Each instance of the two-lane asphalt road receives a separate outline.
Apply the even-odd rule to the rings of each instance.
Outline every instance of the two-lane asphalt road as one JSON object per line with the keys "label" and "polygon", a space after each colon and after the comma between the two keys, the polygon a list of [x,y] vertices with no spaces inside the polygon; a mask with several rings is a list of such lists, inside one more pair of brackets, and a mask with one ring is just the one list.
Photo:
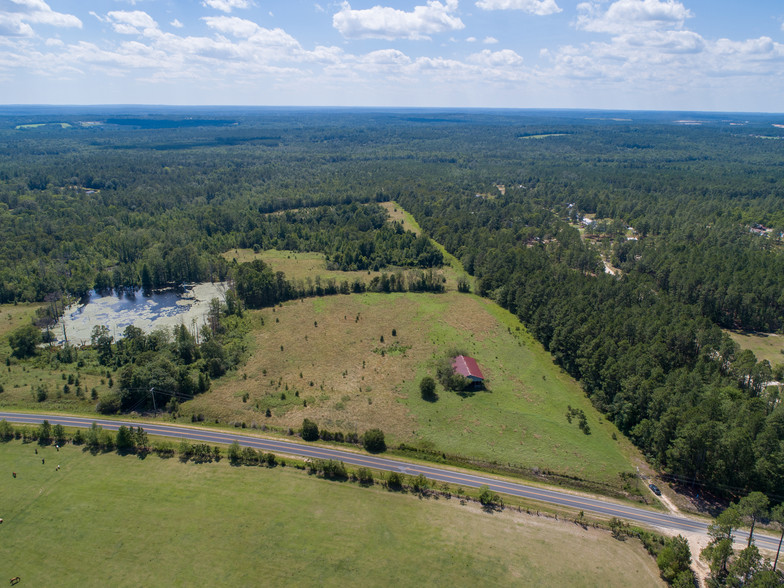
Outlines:
{"label": "two-lane asphalt road", "polygon": [[[682,532],[695,532],[704,534],[708,531],[706,523],[686,517],[670,515],[612,502],[480,475],[469,472],[411,463],[402,460],[378,457],[374,455],[276,439],[269,439],[196,427],[131,421],[107,420],[67,416],[0,412],[0,418],[16,423],[39,424],[45,419],[51,423],[66,426],[87,428],[94,422],[107,430],[116,430],[122,425],[137,427],[141,426],[150,434],[209,443],[229,444],[234,442],[266,451],[317,459],[327,459],[340,460],[347,464],[414,475],[422,474],[430,480],[476,488],[486,484],[493,491],[561,506],[625,519],[641,524]],[[755,533],[755,541],[759,548],[776,550],[779,541],[775,538]],[[748,536],[739,531],[736,537],[740,540]]]}

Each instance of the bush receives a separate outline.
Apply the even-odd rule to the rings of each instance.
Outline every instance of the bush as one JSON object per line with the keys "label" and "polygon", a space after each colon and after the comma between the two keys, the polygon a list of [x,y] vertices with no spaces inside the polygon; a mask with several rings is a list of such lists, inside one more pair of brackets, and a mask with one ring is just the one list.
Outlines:
{"label": "bush", "polygon": [[13,426],[4,419],[0,421],[0,441],[9,441],[14,438],[14,430]]}
{"label": "bush", "polygon": [[363,434],[362,443],[365,448],[368,452],[375,453],[386,451],[387,447],[386,448],[384,433],[379,429],[375,428],[367,431]]}
{"label": "bush", "polygon": [[153,447],[153,451],[160,457],[172,457],[174,454],[174,447],[172,442],[167,440],[162,440],[154,442]]}
{"label": "bush", "polygon": [[237,465],[241,460],[241,450],[239,444],[235,441],[229,446],[227,455],[229,460],[232,465]]}
{"label": "bush", "polygon": [[40,403],[45,401],[48,397],[48,387],[44,384],[39,384],[36,388],[33,394],[36,401]]}
{"label": "bush", "polygon": [[77,429],[77,430],[74,434],[72,439],[72,443],[75,445],[81,445],[85,443],[85,439],[84,435],[81,430],[82,429]]}
{"label": "bush", "polygon": [[258,452],[253,448],[249,447],[245,447],[242,451],[242,462],[246,465],[252,466],[259,465],[260,461],[260,456]]}
{"label": "bush", "polygon": [[369,468],[361,467],[356,471],[356,476],[359,483],[363,485],[372,485],[374,482],[372,471]]}
{"label": "bush", "polygon": [[319,430],[317,424],[309,419],[305,418],[303,421],[301,432],[301,436],[303,440],[308,441],[316,441],[319,437]]}
{"label": "bush", "polygon": [[104,430],[100,432],[99,440],[99,444],[100,448],[104,451],[111,451],[115,449],[115,436],[109,431]]}
{"label": "bush", "polygon": [[403,485],[402,482],[402,475],[397,472],[392,471],[387,474],[386,483],[387,487],[392,490],[401,490]]}
{"label": "bush", "polygon": [[486,508],[496,508],[502,506],[502,501],[499,495],[491,490],[490,490],[488,486],[484,485],[480,489],[479,500],[482,505]]}
{"label": "bush", "polygon": [[113,392],[102,395],[96,406],[97,411],[102,414],[115,414],[120,411],[121,405],[121,400],[118,394]]}
{"label": "bush", "polygon": [[335,479],[346,479],[348,476],[347,471],[343,462],[335,460],[323,460],[319,459],[311,461],[308,465],[309,470],[312,472],[323,475],[324,478]]}
{"label": "bush", "polygon": [[417,476],[411,478],[411,487],[416,493],[426,494],[430,487],[430,481],[421,473]]}
{"label": "bush", "polygon": [[127,426],[121,425],[118,430],[116,440],[116,444],[118,452],[123,453],[130,453],[134,451],[136,447],[135,440],[131,430]]}

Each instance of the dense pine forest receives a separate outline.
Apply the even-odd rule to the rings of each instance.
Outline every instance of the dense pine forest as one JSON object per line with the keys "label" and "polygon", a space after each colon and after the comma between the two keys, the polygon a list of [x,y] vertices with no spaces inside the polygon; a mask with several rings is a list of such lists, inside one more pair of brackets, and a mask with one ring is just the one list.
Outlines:
{"label": "dense pine forest", "polygon": [[[761,115],[703,115],[667,113],[386,111],[231,110],[121,114],[110,110],[6,112],[0,125],[0,302],[42,301],[68,294],[79,297],[92,289],[159,288],[184,282],[233,279],[246,304],[259,306],[302,294],[261,266],[233,266],[220,254],[236,247],[322,252],[333,269],[438,268],[445,260],[430,239],[442,244],[475,278],[475,291],[514,312],[568,373],[580,381],[591,400],[661,468],[684,481],[727,492],[757,489],[781,500],[784,486],[784,407],[770,381],[782,379],[782,369],[739,349],[721,328],[776,332],[784,326],[784,121]],[[388,222],[379,202],[395,200],[416,218],[425,234],[418,236]]]}

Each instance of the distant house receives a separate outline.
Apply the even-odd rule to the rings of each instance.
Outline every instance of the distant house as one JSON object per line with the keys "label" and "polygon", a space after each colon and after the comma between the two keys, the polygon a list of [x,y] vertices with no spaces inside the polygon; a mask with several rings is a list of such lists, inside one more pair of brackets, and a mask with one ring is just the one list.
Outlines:
{"label": "distant house", "polygon": [[474,388],[479,388],[483,385],[484,377],[475,359],[469,356],[459,355],[453,360],[452,365],[455,372],[456,373],[463,376],[469,380]]}

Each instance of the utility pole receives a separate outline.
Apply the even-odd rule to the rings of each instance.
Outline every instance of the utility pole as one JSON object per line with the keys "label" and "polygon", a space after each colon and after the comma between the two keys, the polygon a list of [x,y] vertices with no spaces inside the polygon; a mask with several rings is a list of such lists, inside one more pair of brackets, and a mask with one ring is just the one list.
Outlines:
{"label": "utility pole", "polygon": [[154,407],[154,412],[158,413],[157,412],[157,409],[155,400],[154,391],[154,387],[151,387],[150,392],[152,396]]}

